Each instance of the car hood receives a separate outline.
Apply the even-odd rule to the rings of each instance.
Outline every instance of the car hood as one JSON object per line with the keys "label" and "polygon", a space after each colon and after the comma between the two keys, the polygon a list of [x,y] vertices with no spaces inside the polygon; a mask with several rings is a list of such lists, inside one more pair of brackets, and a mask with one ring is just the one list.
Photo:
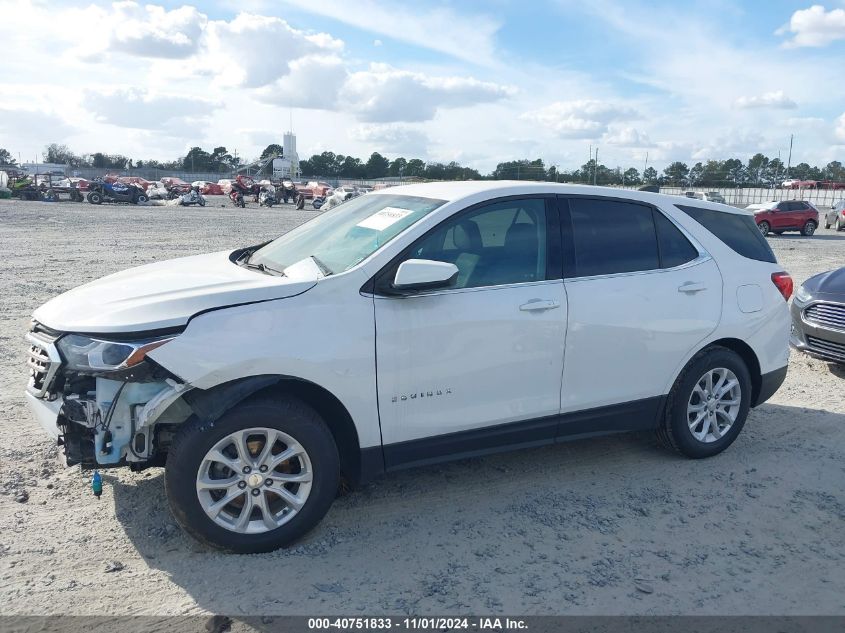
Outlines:
{"label": "car hood", "polygon": [[153,263],[113,274],[73,289],[49,301],[34,312],[33,318],[51,329],[84,333],[122,333],[170,328],[185,325],[192,316],[207,310],[240,304],[284,298],[303,293],[315,285],[319,276],[318,271],[309,266],[290,267],[284,276],[270,275],[237,265],[230,260],[230,252],[226,251]]}
{"label": "car hood", "polygon": [[841,301],[845,301],[845,268],[841,268],[813,276],[802,285],[815,297],[824,297]]}

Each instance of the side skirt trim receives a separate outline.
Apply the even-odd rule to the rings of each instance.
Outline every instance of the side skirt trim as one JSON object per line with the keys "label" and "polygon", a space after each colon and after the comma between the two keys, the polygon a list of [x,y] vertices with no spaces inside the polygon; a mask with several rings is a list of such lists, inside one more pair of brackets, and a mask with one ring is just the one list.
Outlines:
{"label": "side skirt trim", "polygon": [[626,403],[610,405],[587,410],[441,435],[385,445],[384,450],[384,468],[389,471],[513,450],[538,446],[596,435],[618,432],[655,429],[666,399],[665,395]]}

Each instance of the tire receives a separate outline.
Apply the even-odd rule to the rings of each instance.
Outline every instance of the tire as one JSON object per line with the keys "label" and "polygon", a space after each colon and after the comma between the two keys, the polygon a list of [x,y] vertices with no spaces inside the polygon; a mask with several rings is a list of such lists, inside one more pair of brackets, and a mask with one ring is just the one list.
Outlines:
{"label": "tire", "polygon": [[842,224],[841,220],[838,216],[835,223],[835,229],[837,232],[841,231],[843,227]]}
{"label": "tire", "polygon": [[831,227],[831,225],[829,221],[825,217],[825,229],[830,229]]}
{"label": "tire", "polygon": [[[168,454],[165,471],[165,488],[170,509],[178,523],[193,537],[212,547],[236,553],[268,552],[288,545],[309,531],[323,518],[335,498],[340,482],[339,454],[331,432],[321,417],[309,406],[293,396],[254,397],[236,406],[213,423],[197,420],[185,423],[175,437]],[[278,438],[266,460],[297,448],[303,451],[265,471],[247,470],[230,475],[246,461],[250,467],[257,467],[260,462],[267,438],[273,432]],[[249,461],[241,458],[229,436],[248,429],[256,431],[247,436]],[[203,480],[234,479],[239,480],[223,489],[198,491],[198,479],[201,475]],[[215,447],[225,452],[224,458],[235,468],[230,469],[208,456]],[[284,483],[278,479],[267,488],[267,482],[275,477],[310,477],[310,481]],[[233,499],[221,508],[216,509],[210,506],[230,491]],[[293,502],[285,501],[273,491],[273,487],[284,492]],[[250,502],[251,513],[243,518],[245,502]],[[212,519],[206,508],[211,512],[217,511],[218,521]],[[246,522],[247,528],[232,525],[241,520]],[[252,498],[264,504],[252,506]],[[297,511],[292,503],[303,503]]]}
{"label": "tire", "polygon": [[[744,426],[750,408],[751,398],[751,379],[746,363],[734,352],[719,345],[704,349],[694,356],[680,374],[668,396],[663,417],[657,431],[658,438],[663,445],[690,458],[697,459],[715,456],[732,444]],[[710,373],[716,377],[724,370],[726,378],[725,383],[736,380],[736,387],[722,397],[723,402],[739,400],[720,413],[717,406],[714,412],[700,395],[700,386]],[[694,423],[702,412],[705,417],[695,424],[691,424],[690,416],[694,416]],[[712,420],[716,420],[718,433],[713,433]],[[721,428],[728,420],[732,420],[728,428]],[[691,410],[700,406],[704,407],[697,413]],[[703,434],[703,438],[695,436],[697,432]],[[717,380],[713,385],[714,389],[718,384]]]}
{"label": "tire", "polygon": [[766,220],[759,222],[758,227],[761,233],[764,237],[768,235],[770,231],[771,227],[769,223]]}
{"label": "tire", "polygon": [[144,194],[141,194],[137,196],[136,200],[136,204],[143,204],[147,202],[148,202],[149,198]]}
{"label": "tire", "polygon": [[198,202],[199,206],[204,207],[206,203],[204,199],[199,199]]}
{"label": "tire", "polygon": [[90,192],[87,196],[88,202],[97,205],[101,204],[103,201],[102,195],[98,192]]}
{"label": "tire", "polygon": [[808,220],[801,229],[801,234],[805,236],[812,236],[816,230],[817,226],[815,222],[811,220]]}

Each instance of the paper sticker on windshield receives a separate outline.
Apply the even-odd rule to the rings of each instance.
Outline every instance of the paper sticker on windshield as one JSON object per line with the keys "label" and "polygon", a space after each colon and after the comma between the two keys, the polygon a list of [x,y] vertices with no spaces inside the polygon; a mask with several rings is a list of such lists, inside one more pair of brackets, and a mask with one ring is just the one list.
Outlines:
{"label": "paper sticker on windshield", "polygon": [[378,231],[382,231],[412,213],[411,210],[394,207],[386,207],[359,222],[356,226],[370,229]]}

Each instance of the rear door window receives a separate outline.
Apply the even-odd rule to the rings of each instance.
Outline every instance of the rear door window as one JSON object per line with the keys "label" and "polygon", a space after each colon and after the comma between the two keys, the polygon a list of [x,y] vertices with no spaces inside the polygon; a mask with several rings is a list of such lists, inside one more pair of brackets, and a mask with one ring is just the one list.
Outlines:
{"label": "rear door window", "polygon": [[689,262],[697,258],[699,254],[697,250],[674,224],[659,211],[653,213],[658,240],[661,268],[673,268]]}
{"label": "rear door window", "polygon": [[752,216],[718,211],[685,205],[675,205],[681,210],[706,228],[725,244],[737,253],[750,259],[772,263],[777,263],[774,253],[766,240],[761,234]]}
{"label": "rear door window", "polygon": [[575,251],[576,275],[580,277],[660,269],[657,239],[651,206],[605,199],[571,198],[569,202]]}

